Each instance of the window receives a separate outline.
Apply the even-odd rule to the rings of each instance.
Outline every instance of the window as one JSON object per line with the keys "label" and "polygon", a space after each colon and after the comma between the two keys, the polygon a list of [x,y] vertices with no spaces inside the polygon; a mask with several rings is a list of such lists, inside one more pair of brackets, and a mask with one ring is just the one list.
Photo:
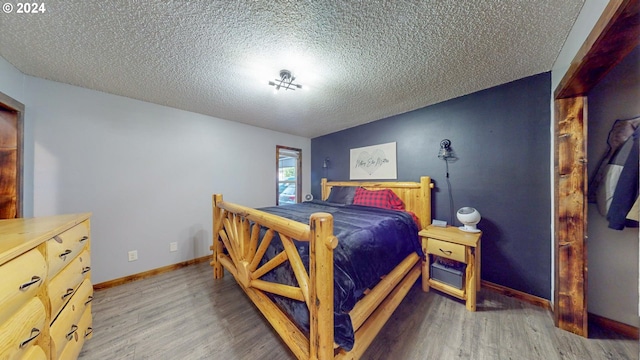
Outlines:
{"label": "window", "polygon": [[299,203],[301,198],[301,150],[293,148],[278,145],[276,148],[276,167],[277,172],[276,187],[276,205]]}

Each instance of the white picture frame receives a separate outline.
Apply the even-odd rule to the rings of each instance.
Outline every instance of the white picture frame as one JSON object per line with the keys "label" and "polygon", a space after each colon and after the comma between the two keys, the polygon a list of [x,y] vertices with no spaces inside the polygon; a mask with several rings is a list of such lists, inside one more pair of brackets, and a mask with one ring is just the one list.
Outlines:
{"label": "white picture frame", "polygon": [[395,141],[388,143],[352,149],[350,151],[350,180],[364,180],[377,179],[382,180],[397,179],[396,143]]}

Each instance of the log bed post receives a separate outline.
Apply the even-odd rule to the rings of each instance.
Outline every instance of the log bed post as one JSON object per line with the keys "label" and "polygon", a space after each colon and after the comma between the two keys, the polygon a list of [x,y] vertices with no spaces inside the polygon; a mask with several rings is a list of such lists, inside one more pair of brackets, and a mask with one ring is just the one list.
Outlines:
{"label": "log bed post", "polygon": [[323,201],[327,199],[329,195],[329,190],[330,190],[327,186],[327,180],[326,178],[322,178],[321,181],[321,199],[319,200],[323,200]]}
{"label": "log bed post", "polygon": [[333,216],[327,213],[315,213],[310,218],[310,250],[309,263],[311,300],[309,305],[310,317],[310,359],[334,359],[334,307],[333,252],[339,241],[333,234]]}
{"label": "log bed post", "polygon": [[223,252],[223,245],[218,234],[222,227],[222,214],[223,210],[216,205],[224,200],[222,194],[214,194],[212,199],[213,209],[213,220],[212,237],[213,241],[210,248],[213,252],[212,256],[212,260],[210,264],[213,268],[213,275],[214,279],[219,279],[223,278],[224,274],[224,269],[221,263],[220,263],[218,255]]}
{"label": "log bed post", "polygon": [[431,177],[427,176],[422,176],[420,179],[420,199],[421,199],[418,203],[420,204],[419,211],[419,217],[422,230],[432,223],[431,212],[431,192],[435,185],[431,181]]}

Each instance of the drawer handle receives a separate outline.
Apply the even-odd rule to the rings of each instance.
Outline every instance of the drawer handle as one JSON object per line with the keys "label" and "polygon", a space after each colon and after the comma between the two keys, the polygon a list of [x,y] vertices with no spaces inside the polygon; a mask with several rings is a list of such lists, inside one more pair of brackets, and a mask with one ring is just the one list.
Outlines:
{"label": "drawer handle", "polygon": [[440,248],[438,249],[443,253],[447,255],[451,255],[453,252],[449,250],[444,250]]}
{"label": "drawer handle", "polygon": [[78,242],[84,242],[84,241],[88,240],[88,236],[84,236],[78,240],[80,241]]}
{"label": "drawer handle", "polygon": [[66,249],[68,250],[66,250],[58,256],[64,261],[66,260],[66,256],[70,254],[71,252],[72,254],[72,250]]}
{"label": "drawer handle", "polygon": [[91,267],[86,266],[88,267],[83,267],[82,270],[82,274],[84,274],[90,271],[91,269]]}
{"label": "drawer handle", "polygon": [[70,296],[74,293],[74,289],[70,288],[68,288],[65,294],[64,294],[60,297],[64,300],[66,298]]}
{"label": "drawer handle", "polygon": [[85,302],[85,306],[86,305],[93,301],[94,297],[90,295],[87,299],[89,299]]}
{"label": "drawer handle", "polygon": [[74,325],[71,326],[71,330],[70,332],[65,335],[67,336],[65,336],[68,341],[71,341],[73,338],[73,334],[77,331],[78,327],[78,326],[74,324]]}
{"label": "drawer handle", "polygon": [[32,328],[29,338],[20,343],[19,347],[22,349],[24,347],[29,343],[35,339],[40,335],[40,330],[36,328]]}
{"label": "drawer handle", "polygon": [[93,330],[93,328],[92,327],[88,327],[84,334],[85,338],[92,334]]}
{"label": "drawer handle", "polygon": [[40,281],[42,279],[38,276],[33,276],[30,281],[21,285],[20,284],[19,290],[21,290],[21,291],[26,289],[32,285]]}

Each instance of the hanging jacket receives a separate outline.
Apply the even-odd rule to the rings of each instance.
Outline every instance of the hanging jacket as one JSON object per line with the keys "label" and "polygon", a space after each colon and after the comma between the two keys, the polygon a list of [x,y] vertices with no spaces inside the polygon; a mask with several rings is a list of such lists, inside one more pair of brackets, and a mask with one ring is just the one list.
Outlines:
{"label": "hanging jacket", "polygon": [[[610,200],[614,191],[621,168],[617,169],[612,164],[612,158],[618,154],[620,149],[640,125],[640,117],[636,117],[631,119],[617,120],[615,121],[608,135],[607,142],[608,147],[606,151],[602,156],[596,168],[597,169],[589,181],[588,188],[588,201],[592,203],[598,203],[598,207],[602,215],[606,216],[608,208],[602,201],[603,198]],[[610,189],[602,188],[607,185]],[[623,165],[623,161],[617,165]]]}
{"label": "hanging jacket", "polygon": [[636,128],[632,136],[632,145],[621,172],[617,183],[615,189],[607,215],[607,219],[609,222],[609,228],[620,230],[624,229],[629,211],[631,210],[638,197],[638,190],[640,177],[639,172],[640,161],[639,156],[640,149],[639,145],[640,135],[640,128]]}
{"label": "hanging jacket", "polygon": [[621,173],[624,167],[628,157],[633,147],[633,136],[630,136],[617,150],[611,158],[609,162],[606,166],[602,181],[596,192],[596,200],[597,208],[600,214],[605,217],[607,216],[615,191]]}

